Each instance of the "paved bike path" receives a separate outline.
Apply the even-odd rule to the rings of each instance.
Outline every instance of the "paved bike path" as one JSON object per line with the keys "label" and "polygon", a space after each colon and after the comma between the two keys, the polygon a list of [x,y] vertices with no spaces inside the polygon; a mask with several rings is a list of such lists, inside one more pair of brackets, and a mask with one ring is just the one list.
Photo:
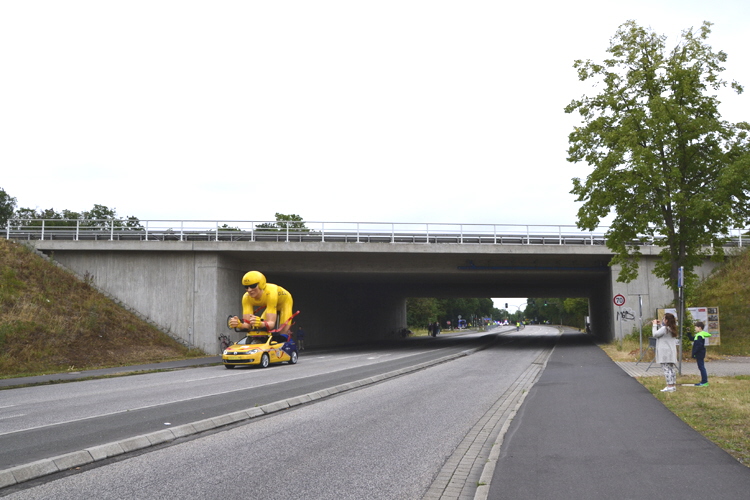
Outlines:
{"label": "paved bike path", "polygon": [[[486,496],[490,500],[556,499],[565,498],[588,499],[615,498],[619,499],[668,498],[690,499],[723,498],[746,498],[750,489],[750,470],[679,419],[614,362],[584,334],[564,334],[549,359],[543,373],[531,390],[505,436]],[[680,397],[680,391],[697,389],[680,387],[668,397]]]}

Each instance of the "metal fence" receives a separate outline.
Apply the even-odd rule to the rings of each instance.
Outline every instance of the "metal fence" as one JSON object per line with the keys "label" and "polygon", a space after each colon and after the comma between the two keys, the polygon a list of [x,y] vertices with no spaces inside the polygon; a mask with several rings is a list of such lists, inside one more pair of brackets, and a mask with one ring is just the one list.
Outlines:
{"label": "metal fence", "polygon": [[[94,240],[117,241],[180,241],[277,242],[410,243],[494,244],[547,245],[605,245],[608,227],[601,227],[594,231],[583,231],[572,225],[467,224],[433,223],[338,222],[319,222],[313,221],[277,223],[277,221],[142,220],[132,223],[126,220],[101,219],[97,220],[29,219],[23,220],[9,220],[4,232],[7,239],[34,240],[62,240],[77,241]],[[748,244],[748,229],[731,229],[727,246],[741,246]],[[650,242],[638,242],[646,246]]]}

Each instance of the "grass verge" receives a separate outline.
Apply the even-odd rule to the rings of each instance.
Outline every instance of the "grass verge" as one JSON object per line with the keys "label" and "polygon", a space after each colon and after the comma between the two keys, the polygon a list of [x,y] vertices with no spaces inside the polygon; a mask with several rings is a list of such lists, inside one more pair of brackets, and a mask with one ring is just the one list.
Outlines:
{"label": "grass verge", "polygon": [[0,239],[0,375],[5,378],[47,373],[69,372],[119,366],[154,363],[163,361],[207,356],[202,351],[185,346],[100,293],[93,286],[93,277],[81,280],[37,255],[22,244]]}
{"label": "grass verge", "polygon": [[[645,387],[674,414],[697,431],[733,456],[741,463],[750,467],[750,376],[718,377],[710,376],[708,387],[683,387],[678,384],[695,384],[696,376],[677,376],[678,390],[674,393],[660,393],[665,384],[664,376],[642,377],[636,379]],[[612,360],[622,362],[633,362],[638,360],[639,341],[624,339],[626,340],[599,345]],[[653,358],[653,353],[644,353],[644,361],[650,362]]]}
{"label": "grass verge", "polygon": [[684,387],[679,384],[695,383],[695,376],[678,376],[678,390],[673,393],[663,393],[659,391],[665,386],[663,377],[645,377],[637,379],[643,385],[672,412],[694,429],[729,453],[746,466],[750,466],[750,435],[748,431],[750,420],[750,376],[744,375],[731,377],[710,377],[708,387]]}

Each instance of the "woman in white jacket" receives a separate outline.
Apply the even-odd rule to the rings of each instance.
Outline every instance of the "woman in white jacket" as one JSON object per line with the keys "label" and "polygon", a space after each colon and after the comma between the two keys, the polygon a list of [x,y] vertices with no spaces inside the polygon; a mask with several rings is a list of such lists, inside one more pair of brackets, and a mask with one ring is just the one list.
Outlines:
{"label": "woman in white jacket", "polygon": [[676,320],[674,315],[666,312],[660,328],[658,320],[654,320],[652,326],[652,335],[656,338],[655,355],[655,361],[661,364],[664,372],[667,386],[660,391],[665,392],[674,392],[676,389],[676,363],[677,365],[676,339],[678,335]]}

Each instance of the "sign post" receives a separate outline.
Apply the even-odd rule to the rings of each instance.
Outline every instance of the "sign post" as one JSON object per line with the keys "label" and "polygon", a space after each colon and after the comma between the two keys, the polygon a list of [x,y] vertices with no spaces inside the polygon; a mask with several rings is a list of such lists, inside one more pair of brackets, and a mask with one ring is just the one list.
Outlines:
{"label": "sign post", "polygon": [[618,315],[620,330],[620,339],[622,344],[624,340],[622,334],[622,307],[626,301],[624,295],[618,294],[613,297],[613,303],[620,308],[618,311]]}
{"label": "sign post", "polygon": [[643,303],[641,294],[638,294],[639,306],[639,339],[640,343],[639,350],[639,363],[642,359],[643,355],[643,334],[642,329],[643,325],[642,320],[642,307],[643,309],[642,303]]}
{"label": "sign post", "polygon": [[683,291],[684,283],[684,267],[680,266],[678,270],[678,280],[679,302],[679,312],[680,314],[678,326],[680,333],[678,337],[679,341],[678,348],[678,374],[682,376],[682,350],[684,330],[683,326],[684,324],[684,295]]}

